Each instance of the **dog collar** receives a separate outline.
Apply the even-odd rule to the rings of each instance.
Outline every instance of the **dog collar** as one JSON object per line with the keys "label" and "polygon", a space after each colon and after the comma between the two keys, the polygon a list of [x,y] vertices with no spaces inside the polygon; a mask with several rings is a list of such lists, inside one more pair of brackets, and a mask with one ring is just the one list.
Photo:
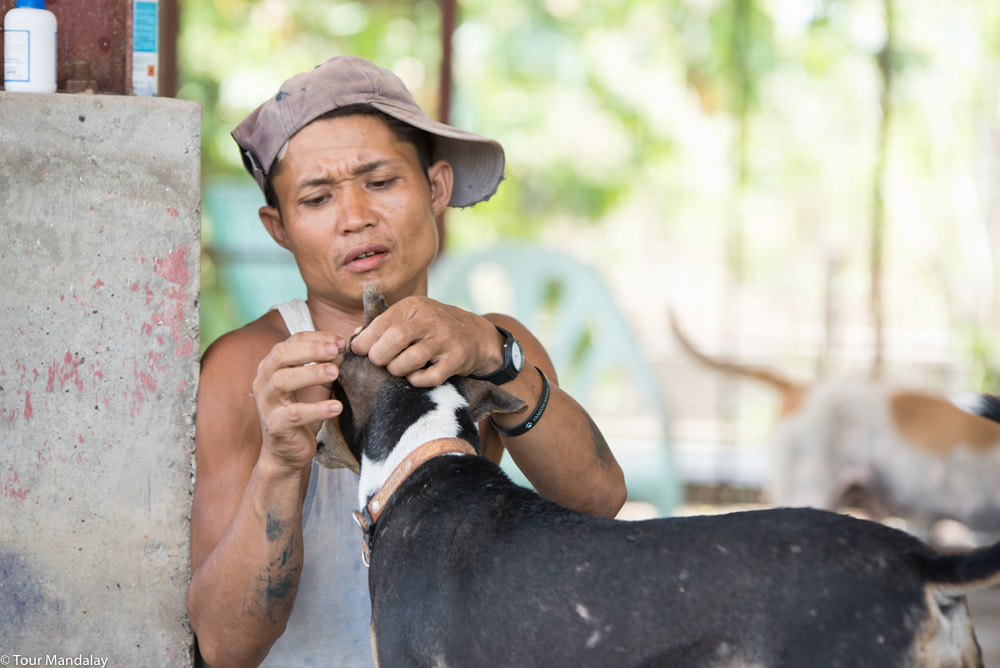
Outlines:
{"label": "dog collar", "polygon": [[414,450],[396,467],[382,486],[363,509],[353,511],[354,518],[363,533],[362,546],[362,554],[366,568],[370,563],[371,539],[374,533],[375,526],[390,498],[411,473],[432,458],[447,454],[458,454],[477,455],[476,451],[466,440],[458,438],[442,438],[426,442]]}

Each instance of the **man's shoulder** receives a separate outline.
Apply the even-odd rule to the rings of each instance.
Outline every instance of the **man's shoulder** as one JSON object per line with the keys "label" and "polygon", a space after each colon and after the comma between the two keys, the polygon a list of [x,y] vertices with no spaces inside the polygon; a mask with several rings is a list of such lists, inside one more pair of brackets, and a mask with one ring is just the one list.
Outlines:
{"label": "man's shoulder", "polygon": [[219,337],[205,350],[201,365],[212,364],[234,360],[245,364],[254,359],[254,365],[266,356],[274,345],[288,338],[288,332],[280,316],[277,311],[270,311],[259,318]]}
{"label": "man's shoulder", "polygon": [[558,379],[556,371],[542,342],[521,322],[512,316],[498,313],[488,313],[483,316],[492,323],[509,331],[520,341],[526,359],[544,372],[550,382],[558,386]]}
{"label": "man's shoulder", "polygon": [[512,331],[516,329],[520,331],[527,331],[525,325],[520,322],[515,318],[509,315],[495,312],[483,313],[482,316],[494,324],[503,327]]}
{"label": "man's shoulder", "polygon": [[515,318],[509,315],[491,312],[482,315],[489,321],[496,326],[502,327],[510,332],[524,343],[523,339],[536,340],[534,335],[525,325]]}

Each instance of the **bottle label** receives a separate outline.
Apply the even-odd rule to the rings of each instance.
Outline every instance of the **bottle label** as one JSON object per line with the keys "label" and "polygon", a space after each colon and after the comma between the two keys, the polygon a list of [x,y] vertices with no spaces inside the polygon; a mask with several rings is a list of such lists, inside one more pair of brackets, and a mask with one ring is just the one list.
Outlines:
{"label": "bottle label", "polygon": [[26,30],[5,30],[4,35],[4,82],[30,82],[30,32]]}
{"label": "bottle label", "polygon": [[133,0],[133,43],[132,82],[133,94],[139,96],[156,96],[158,79],[157,67],[158,63],[157,44],[158,25],[157,18],[158,3],[154,0]]}

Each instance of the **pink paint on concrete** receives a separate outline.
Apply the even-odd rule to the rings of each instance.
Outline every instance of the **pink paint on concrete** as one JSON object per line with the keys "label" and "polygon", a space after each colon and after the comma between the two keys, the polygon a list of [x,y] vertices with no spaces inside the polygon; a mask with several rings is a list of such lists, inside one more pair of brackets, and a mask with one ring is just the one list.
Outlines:
{"label": "pink paint on concrete", "polygon": [[[194,352],[193,342],[183,336],[183,326],[187,302],[190,296],[187,287],[192,279],[186,263],[186,257],[189,251],[187,246],[176,247],[164,258],[154,258],[154,270],[156,274],[175,284],[177,287],[169,287],[163,290],[163,294],[171,303],[158,305],[161,310],[153,314],[154,322],[162,323],[170,327],[172,336],[177,345],[176,356],[187,356]],[[144,333],[151,334],[151,327],[149,331],[144,328]]]}
{"label": "pink paint on concrete", "polygon": [[139,379],[142,386],[147,390],[151,391],[155,391],[157,387],[156,381],[149,374],[145,372],[139,372]]}
{"label": "pink paint on concrete", "polygon": [[154,259],[154,269],[155,273],[165,278],[169,281],[186,287],[190,280],[190,276],[185,262],[185,258],[188,252],[188,246],[177,247],[163,259]]}
{"label": "pink paint on concrete", "polygon": [[163,354],[153,350],[148,353],[147,358],[147,367],[151,370],[167,371],[167,365],[163,363]]}
{"label": "pink paint on concrete", "polygon": [[47,366],[47,380],[45,388],[45,392],[54,392],[56,383],[58,381],[60,389],[63,389],[68,381],[72,381],[73,385],[79,390],[84,390],[84,383],[79,372],[79,355],[73,355],[68,348],[62,362],[55,359]]}
{"label": "pink paint on concrete", "polygon": [[100,360],[96,360],[95,362],[90,365],[90,370],[94,380],[95,387],[98,381],[103,381],[104,377],[102,368],[101,367]]}
{"label": "pink paint on concrete", "polygon": [[20,479],[18,471],[11,469],[2,488],[3,496],[23,502],[30,491],[29,488],[20,487]]}
{"label": "pink paint on concrete", "polygon": [[65,373],[62,380],[62,386],[68,380],[72,380],[77,389],[83,391],[84,385],[79,373],[79,355],[72,355],[68,348],[64,357],[64,362],[66,366],[70,367],[70,371]]}

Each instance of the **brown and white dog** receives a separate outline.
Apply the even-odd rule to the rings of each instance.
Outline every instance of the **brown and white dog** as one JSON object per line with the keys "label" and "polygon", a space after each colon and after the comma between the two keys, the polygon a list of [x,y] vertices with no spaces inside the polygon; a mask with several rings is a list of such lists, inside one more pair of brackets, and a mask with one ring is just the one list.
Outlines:
{"label": "brown and white dog", "polygon": [[[328,421],[319,435],[317,459],[328,465],[360,466],[358,516],[370,557],[371,631],[375,664],[381,668],[422,668],[515,666],[525,668],[982,668],[982,660],[964,597],[976,588],[1000,584],[1000,545],[961,554],[941,555],[909,534],[882,525],[816,509],[774,509],[712,516],[666,518],[635,522],[588,516],[560,506],[510,481],[500,468],[480,455],[475,420],[490,412],[516,410],[524,403],[486,382],[454,377],[437,388],[418,388],[347,351],[335,389],[345,406],[338,430]],[[377,291],[365,290],[365,319],[368,323],[386,306]]]}
{"label": "brown and white dog", "polygon": [[892,516],[904,518],[916,533],[925,534],[936,520],[952,519],[987,537],[1000,536],[1000,425],[997,421],[997,400],[989,395],[967,395],[966,411],[944,396],[892,387],[879,382],[823,380],[807,387],[769,370],[720,360],[701,352],[685,335],[672,315],[671,319],[675,334],[686,351],[703,363],[718,370],[763,382],[778,392],[781,399],[780,415],[771,437],[772,466],[766,492],[771,504],[837,509],[847,502],[879,520]]}

